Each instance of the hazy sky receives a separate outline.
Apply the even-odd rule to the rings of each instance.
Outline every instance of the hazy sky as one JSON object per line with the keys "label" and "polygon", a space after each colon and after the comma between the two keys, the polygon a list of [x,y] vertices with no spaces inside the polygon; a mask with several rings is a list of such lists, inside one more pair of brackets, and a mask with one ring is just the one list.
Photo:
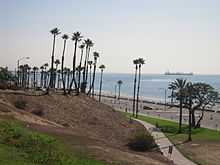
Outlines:
{"label": "hazy sky", "polygon": [[[17,59],[24,56],[30,56],[29,64],[40,66],[46,62],[50,63],[52,40],[52,36],[48,31],[54,27],[59,27],[63,33],[71,33],[79,30],[83,36],[90,38],[96,43],[92,51],[99,51],[101,57],[99,61],[107,66],[106,71],[111,72],[129,73],[133,71],[132,59],[139,57],[146,59],[146,63],[143,68],[143,73],[162,73],[169,69],[171,71],[178,71],[193,72],[203,74],[220,74],[220,0],[61,0],[0,0],[0,65],[7,65],[11,68],[15,68]],[[69,40],[67,47],[66,64],[70,66],[72,58],[73,42]],[[62,39],[58,36],[55,58],[60,58],[62,49]]]}

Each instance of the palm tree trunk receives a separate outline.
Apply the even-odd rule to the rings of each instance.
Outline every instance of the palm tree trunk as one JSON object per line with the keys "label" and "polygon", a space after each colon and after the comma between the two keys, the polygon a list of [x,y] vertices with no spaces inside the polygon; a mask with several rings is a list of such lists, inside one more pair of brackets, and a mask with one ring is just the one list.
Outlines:
{"label": "palm tree trunk", "polygon": [[70,88],[70,72],[68,72],[67,75],[67,87]]}
{"label": "palm tree trunk", "polygon": [[79,66],[78,80],[78,83],[77,94],[79,94],[81,87],[81,71],[82,61],[83,53],[83,49],[81,49],[81,54]]}
{"label": "palm tree trunk", "polygon": [[41,70],[41,75],[40,82],[40,86],[43,87],[43,73],[44,75],[43,70]]}
{"label": "palm tree trunk", "polygon": [[120,95],[121,85],[119,83],[119,90],[118,97],[118,101],[120,99]]}
{"label": "palm tree trunk", "polygon": [[91,90],[92,92],[92,97],[94,97],[94,85],[95,79],[96,69],[96,65],[97,61],[95,60],[94,62],[93,75],[91,88],[89,90],[87,94],[90,94]]}
{"label": "palm tree trunk", "polygon": [[192,127],[195,127],[196,122],[195,119],[196,121],[195,116],[195,109],[192,109]]}
{"label": "palm tree trunk", "polygon": [[30,71],[28,71],[27,80],[27,88],[29,88],[29,83],[30,75]]}
{"label": "palm tree trunk", "polygon": [[139,100],[139,96],[140,86],[141,72],[141,66],[139,63],[139,71],[138,82],[137,95],[136,108],[136,118],[138,118],[138,114],[139,110],[138,111],[139,106],[138,108]]}
{"label": "palm tree trunk", "polygon": [[66,45],[66,40],[64,40],[64,44],[62,56],[61,69],[61,74],[63,86],[64,94],[66,94],[65,84],[64,77],[64,57]]}
{"label": "palm tree trunk", "polygon": [[73,61],[73,69],[72,78],[68,93],[70,94],[73,83],[74,83],[75,87],[75,89],[77,89],[77,85],[75,77],[76,65],[76,55],[77,43],[77,39],[75,42],[74,52]]}
{"label": "palm tree trunk", "polygon": [[87,44],[86,47],[86,55],[84,61],[83,77],[83,81],[81,89],[82,93],[85,93],[86,91],[86,84],[87,86],[86,77],[86,72],[88,57],[88,50],[89,48]]}
{"label": "palm tree trunk", "polygon": [[137,66],[136,64],[135,73],[134,83],[134,87],[133,100],[133,116],[135,116],[135,104],[136,92],[136,88],[137,74]]}
{"label": "palm tree trunk", "polygon": [[99,93],[99,102],[101,102],[101,94],[102,86],[102,82],[103,70],[101,70],[100,84]]}
{"label": "palm tree trunk", "polygon": [[53,87],[54,81],[53,83],[54,77],[53,79],[54,73],[54,68],[53,70],[54,66],[54,57],[55,43],[56,35],[54,35],[53,42],[52,54],[51,65],[50,76],[49,87],[53,88]]}
{"label": "palm tree trunk", "polygon": [[189,110],[189,128],[188,137],[188,141],[192,141],[191,134],[192,125],[192,121],[190,120],[192,120],[191,116],[192,118],[191,107]]}
{"label": "palm tree trunk", "polygon": [[178,133],[181,133],[182,129],[182,111],[183,101],[181,97],[180,99],[180,106],[179,119],[179,128]]}
{"label": "palm tree trunk", "polygon": [[90,48],[89,46],[88,51],[87,61],[86,74],[86,81],[87,83],[88,75],[88,64],[89,58]]}

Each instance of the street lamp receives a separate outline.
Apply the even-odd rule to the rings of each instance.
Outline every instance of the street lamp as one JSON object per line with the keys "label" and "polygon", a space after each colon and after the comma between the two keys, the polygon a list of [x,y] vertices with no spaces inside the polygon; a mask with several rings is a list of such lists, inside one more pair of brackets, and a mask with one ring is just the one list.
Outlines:
{"label": "street lamp", "polygon": [[30,57],[26,56],[28,57],[23,57],[17,60],[17,71],[18,83],[19,85],[19,65],[21,64],[19,64],[21,60],[28,59],[30,59]]}

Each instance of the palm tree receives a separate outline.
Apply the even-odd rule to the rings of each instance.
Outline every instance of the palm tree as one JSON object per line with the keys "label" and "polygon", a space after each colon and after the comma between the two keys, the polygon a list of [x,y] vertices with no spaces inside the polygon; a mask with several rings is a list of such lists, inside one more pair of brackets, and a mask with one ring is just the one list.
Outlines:
{"label": "palm tree", "polygon": [[118,80],[117,82],[119,89],[118,93],[119,91],[118,95],[118,99],[120,99],[120,96],[121,86],[123,83],[123,81],[122,80]]}
{"label": "palm tree", "polygon": [[75,89],[77,89],[77,83],[75,77],[76,65],[77,47],[78,42],[82,40],[81,39],[82,37],[80,32],[76,32],[74,33],[73,34],[72,39],[74,42],[74,48],[73,63],[72,70],[73,70],[72,74],[72,78],[71,83],[69,88],[69,92],[68,93],[72,92],[71,91],[71,89],[74,81]]}
{"label": "palm tree", "polygon": [[91,88],[92,80],[92,76],[91,78],[92,74],[93,73],[91,73],[93,61],[88,61],[89,69],[90,70],[89,73],[90,73],[89,76],[90,74],[89,79],[90,81],[89,88]]}
{"label": "palm tree", "polygon": [[44,88],[46,88],[47,84],[47,75],[48,73],[47,70],[48,65],[49,67],[48,63],[46,63],[42,66],[44,66]]}
{"label": "palm tree", "polygon": [[30,76],[31,67],[29,66],[27,69],[27,73],[28,71],[27,76],[27,88],[29,88],[29,84]]}
{"label": "palm tree", "polygon": [[78,79],[78,83],[77,94],[79,94],[81,86],[81,78],[82,64],[83,53],[85,45],[83,44],[82,44],[78,47],[81,49],[81,53],[79,67]]}
{"label": "palm tree", "polygon": [[89,95],[92,89],[92,95],[94,98],[94,88],[95,78],[96,70],[97,60],[99,56],[99,53],[97,52],[93,52],[94,62],[93,75],[91,88],[89,89],[88,93]]}
{"label": "palm tree", "polygon": [[133,64],[135,65],[135,72],[134,83],[134,87],[133,100],[133,116],[135,116],[135,102],[136,98],[135,100],[136,96],[136,87],[137,77],[138,63],[138,59],[134,59],[136,60],[133,60]]}
{"label": "palm tree", "polygon": [[37,78],[36,74],[37,76],[38,67],[34,66],[36,67],[33,67],[33,73],[34,77],[33,82],[34,88],[36,88],[37,82]]}
{"label": "palm tree", "polygon": [[91,48],[94,44],[90,39],[86,39],[84,42],[84,43],[86,47],[86,55],[84,61],[84,65],[83,78],[82,89],[81,89],[84,94],[86,91],[87,82],[88,70],[88,63],[90,50]]}
{"label": "palm tree", "polygon": [[139,74],[138,78],[138,82],[137,95],[136,110],[136,118],[138,118],[138,111],[139,113],[138,109],[139,97],[140,86],[141,74],[141,66],[145,64],[145,60],[143,58],[139,58],[138,61]]}
{"label": "palm tree", "polygon": [[103,72],[105,68],[105,65],[100,65],[99,67],[101,70],[100,85],[99,94],[99,102],[101,102],[101,94],[102,86],[102,82]]}
{"label": "palm tree", "polygon": [[40,85],[40,87],[43,87],[43,82],[44,70],[44,66],[43,64],[40,68],[41,72]]}
{"label": "palm tree", "polygon": [[66,46],[66,42],[68,38],[69,38],[67,34],[64,34],[62,37],[64,41],[64,43],[62,55],[61,70],[62,80],[63,86],[64,94],[66,94],[65,84],[64,77],[64,58]]}
{"label": "palm tree", "polygon": [[178,133],[181,133],[182,121],[182,110],[183,106],[184,92],[185,88],[187,84],[187,83],[186,79],[177,79],[169,85],[170,89],[172,86],[172,89],[174,89],[176,93],[175,94],[177,98],[178,101],[179,99],[179,106],[180,110],[179,115],[179,128]]}
{"label": "palm tree", "polygon": [[54,56],[55,46],[56,36],[60,34],[61,33],[59,29],[57,28],[55,28],[50,31],[53,36],[53,43],[52,54],[51,65],[50,76],[50,80],[48,90],[49,93],[49,87],[53,88],[54,86],[54,76],[53,78],[54,74]]}

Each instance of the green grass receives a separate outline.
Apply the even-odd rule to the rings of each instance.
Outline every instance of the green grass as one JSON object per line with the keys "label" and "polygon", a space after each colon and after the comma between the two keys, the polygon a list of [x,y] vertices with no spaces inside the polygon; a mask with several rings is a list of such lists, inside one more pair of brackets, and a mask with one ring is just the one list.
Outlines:
{"label": "green grass", "polygon": [[3,165],[62,165],[104,165],[104,163],[88,158],[87,155],[80,155],[77,153],[70,153],[66,148],[62,142],[51,136],[31,131],[24,127],[23,123],[10,119],[0,119],[0,164]]}
{"label": "green grass", "polygon": [[[188,132],[188,127],[186,124],[182,124],[182,133],[180,134],[178,134],[178,130],[179,126],[177,122],[175,122],[168,120],[151,117],[147,116],[139,115],[138,119],[145,121],[153,125],[158,125],[158,126],[165,135],[169,137],[168,138],[172,140],[172,139],[177,140],[175,139],[182,140],[187,140]],[[199,128],[195,129],[192,129],[192,138],[195,142],[197,140],[208,141],[215,141],[220,142],[220,132],[218,131],[213,130],[205,128]],[[129,113],[121,112],[124,114],[128,117],[130,117],[130,115]]]}
{"label": "green grass", "polygon": [[[188,132],[188,126],[184,124],[182,126],[182,133],[180,134],[178,134],[178,123],[166,120],[156,118],[145,116],[139,116],[139,119],[155,125],[157,124],[162,131],[172,140],[187,140]],[[192,129],[192,139],[195,141],[199,140],[204,141],[220,141],[220,132],[218,131],[213,130],[205,128],[198,128],[196,129]]]}

